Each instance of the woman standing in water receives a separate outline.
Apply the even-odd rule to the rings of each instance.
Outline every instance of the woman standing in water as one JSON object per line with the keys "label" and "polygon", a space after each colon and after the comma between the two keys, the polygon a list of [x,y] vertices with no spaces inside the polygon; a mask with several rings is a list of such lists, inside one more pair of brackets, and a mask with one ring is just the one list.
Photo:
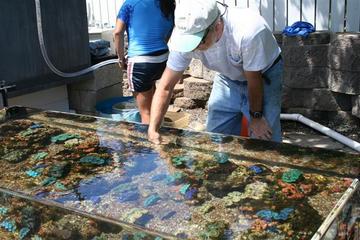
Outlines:
{"label": "woman standing in water", "polygon": [[[142,123],[149,124],[151,103],[155,89],[155,81],[160,78],[166,66],[166,62],[168,57],[168,51],[167,42],[171,34],[174,24],[174,18],[175,0],[126,0],[123,4],[119,11],[114,32],[115,49],[119,59],[119,65],[121,69],[127,69],[127,73],[130,91],[131,90],[135,98],[141,115]],[[125,29],[128,37],[128,47],[127,58],[125,57],[124,44],[124,33]]]}

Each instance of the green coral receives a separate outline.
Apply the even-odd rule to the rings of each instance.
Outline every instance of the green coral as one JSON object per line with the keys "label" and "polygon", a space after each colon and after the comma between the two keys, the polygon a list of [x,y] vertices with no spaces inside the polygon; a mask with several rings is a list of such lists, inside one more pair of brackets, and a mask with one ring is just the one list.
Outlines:
{"label": "green coral", "polygon": [[295,169],[292,169],[288,171],[283,173],[282,178],[283,181],[289,183],[293,183],[297,181],[302,177],[303,173],[299,170]]}
{"label": "green coral", "polygon": [[71,134],[63,133],[65,134],[61,134],[56,136],[51,137],[51,142],[54,143],[62,143],[70,139],[77,138],[79,138],[79,136],[75,134]]}
{"label": "green coral", "polygon": [[256,182],[246,185],[244,194],[243,194],[242,198],[246,198],[258,200],[262,199],[270,194],[270,190],[267,183],[256,181]]}
{"label": "green coral", "polygon": [[200,238],[206,240],[211,240],[222,239],[224,236],[225,231],[227,227],[227,224],[223,221],[217,221],[213,222],[206,224],[205,228],[200,234]]}
{"label": "green coral", "polygon": [[238,203],[243,199],[242,193],[237,191],[234,191],[229,193],[228,192],[227,196],[224,197],[223,200],[225,204],[225,206],[229,207],[233,206]]}
{"label": "green coral", "polygon": [[33,158],[31,159],[38,160],[42,160],[49,154],[46,152],[39,152],[31,157]]}
{"label": "green coral", "polygon": [[10,163],[18,163],[22,161],[26,158],[27,158],[29,154],[29,150],[23,149],[25,150],[16,150],[12,151],[7,154],[3,156],[3,160],[4,159]]}
{"label": "green coral", "polygon": [[174,158],[173,156],[171,160],[174,165],[174,166],[178,167],[182,167],[186,165],[188,165],[192,163],[192,158],[188,156],[175,156]]}
{"label": "green coral", "polygon": [[205,203],[205,204],[198,208],[198,210],[201,214],[205,214],[208,213],[214,209],[216,208],[210,203]]}
{"label": "green coral", "polygon": [[79,162],[85,164],[97,165],[99,166],[107,164],[108,161],[105,159],[95,156],[89,156],[91,155],[83,157],[82,157]]}
{"label": "green coral", "polygon": [[192,185],[188,184],[186,184],[182,186],[179,191],[182,195],[185,195],[187,191],[190,187]]}
{"label": "green coral", "polygon": [[229,155],[228,153],[220,152],[216,152],[215,154],[214,152],[214,157],[216,161],[220,164],[223,164],[229,162]]}

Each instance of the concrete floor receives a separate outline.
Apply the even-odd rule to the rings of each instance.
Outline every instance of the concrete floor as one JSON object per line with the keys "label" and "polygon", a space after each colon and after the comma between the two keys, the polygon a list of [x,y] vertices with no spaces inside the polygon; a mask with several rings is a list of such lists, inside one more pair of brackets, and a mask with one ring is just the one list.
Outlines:
{"label": "concrete floor", "polygon": [[352,153],[358,153],[352,149],[333,139],[325,135],[308,133],[300,133],[288,131],[287,132],[283,132],[283,142],[286,143],[290,143],[296,145],[308,147],[315,147],[335,150],[347,152]]}

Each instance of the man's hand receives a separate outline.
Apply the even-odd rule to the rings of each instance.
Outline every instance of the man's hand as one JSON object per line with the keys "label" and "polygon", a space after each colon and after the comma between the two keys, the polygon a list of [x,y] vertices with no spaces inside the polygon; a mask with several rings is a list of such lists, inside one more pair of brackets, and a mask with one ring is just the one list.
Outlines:
{"label": "man's hand", "polygon": [[257,118],[252,118],[249,125],[250,136],[258,139],[267,140],[271,140],[272,136],[272,131],[265,118],[263,116],[262,118],[256,119]]}

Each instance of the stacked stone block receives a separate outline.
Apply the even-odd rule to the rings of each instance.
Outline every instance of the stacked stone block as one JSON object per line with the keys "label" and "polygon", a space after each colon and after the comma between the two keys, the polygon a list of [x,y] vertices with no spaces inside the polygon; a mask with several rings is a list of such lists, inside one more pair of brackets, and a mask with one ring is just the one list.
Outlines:
{"label": "stacked stone block", "polygon": [[191,109],[196,108],[204,108],[208,99],[210,95],[212,84],[212,82],[207,80],[193,77],[189,77],[184,79],[183,84],[183,97],[179,97],[175,99],[174,104],[175,107]]}
{"label": "stacked stone block", "polygon": [[360,78],[359,70],[360,68],[360,43],[358,34],[337,34],[326,32],[318,32],[310,35],[309,39],[304,39],[300,37],[283,37],[282,46],[285,67],[284,72],[283,112],[298,112],[313,118],[317,118],[320,116],[328,118],[336,114],[351,120],[351,115],[359,117],[357,104],[356,100],[359,94]]}

